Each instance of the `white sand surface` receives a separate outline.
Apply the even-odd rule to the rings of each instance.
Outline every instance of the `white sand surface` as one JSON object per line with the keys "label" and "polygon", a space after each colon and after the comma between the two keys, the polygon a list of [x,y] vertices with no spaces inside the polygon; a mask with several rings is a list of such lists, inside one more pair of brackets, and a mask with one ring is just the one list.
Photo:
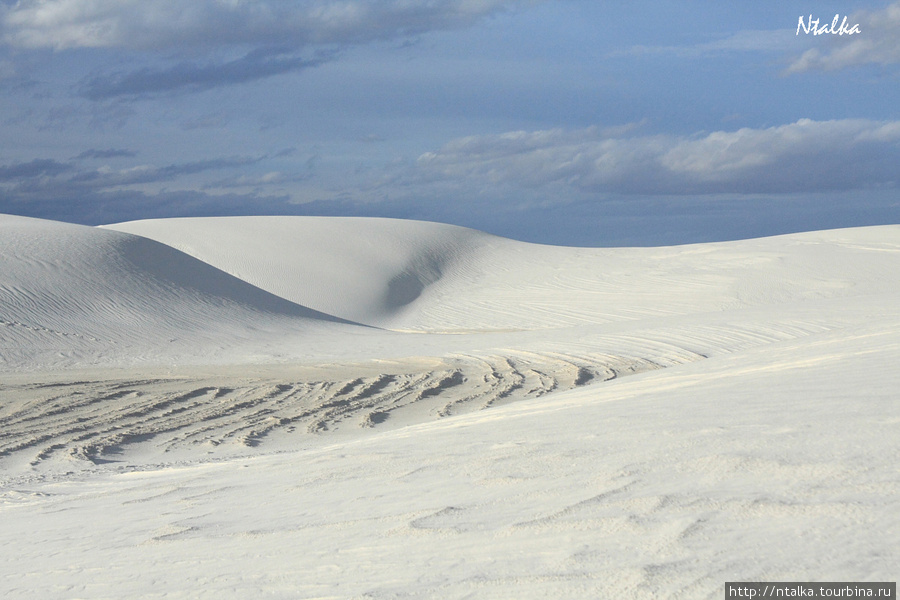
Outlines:
{"label": "white sand surface", "polygon": [[816,232],[745,241],[661,248],[564,248],[527,244],[440,224],[374,219],[254,217],[154,220],[94,228],[0,215],[0,592],[9,598],[406,598],[720,598],[727,580],[894,581],[900,561],[900,369],[900,226]]}

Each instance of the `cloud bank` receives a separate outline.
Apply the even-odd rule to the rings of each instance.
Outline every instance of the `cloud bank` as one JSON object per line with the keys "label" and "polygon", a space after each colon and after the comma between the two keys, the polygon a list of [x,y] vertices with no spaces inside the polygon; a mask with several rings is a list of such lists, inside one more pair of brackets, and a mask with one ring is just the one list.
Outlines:
{"label": "cloud bank", "polygon": [[[135,153],[125,150],[86,150],[69,162],[43,158],[0,166],[0,213],[20,214],[93,225],[120,221],[155,217],[283,213],[289,198],[283,194],[260,191],[237,193],[228,190],[212,193],[192,188],[189,183],[186,189],[168,190],[168,184],[184,178],[206,173],[229,172],[262,162],[267,156],[224,157],[159,166],[139,165],[116,169],[105,166],[98,168],[83,167],[76,161],[100,158],[128,158]],[[217,188],[245,188],[249,186],[223,182]]]}
{"label": "cloud bank", "polygon": [[0,4],[0,40],[8,46],[25,50],[89,48],[149,53],[162,60],[163,65],[87,77],[79,87],[80,95],[94,101],[118,98],[138,98],[178,91],[194,92],[252,81],[314,67],[335,58],[343,48],[375,41],[396,39],[432,31],[466,27],[489,15],[540,1],[532,0],[301,0],[287,2],[278,0],[21,0],[13,4]]}
{"label": "cloud bank", "polygon": [[276,0],[64,0],[23,0],[0,10],[4,41],[10,45],[25,48],[125,48],[143,50],[169,51],[173,48],[207,48],[228,45],[285,45],[293,47],[332,44],[354,44],[470,25],[480,18],[517,5],[532,3],[519,0],[435,0],[414,2],[407,0],[303,0],[288,2]]}
{"label": "cloud bank", "polygon": [[439,150],[421,155],[416,163],[417,176],[424,181],[454,181],[487,185],[515,185],[527,188],[561,185],[580,192],[606,192],[628,194],[793,193],[896,186],[900,177],[896,165],[900,163],[900,121],[843,120],[821,121],[802,119],[794,123],[763,129],[742,128],[736,131],[720,131],[689,137],[665,136],[607,137],[597,127],[580,130],[519,131],[496,135],[467,137],[451,141]]}

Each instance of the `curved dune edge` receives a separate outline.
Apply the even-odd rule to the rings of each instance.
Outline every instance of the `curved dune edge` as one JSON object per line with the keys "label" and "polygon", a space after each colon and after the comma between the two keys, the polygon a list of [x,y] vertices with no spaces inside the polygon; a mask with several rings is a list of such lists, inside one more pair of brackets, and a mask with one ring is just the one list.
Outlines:
{"label": "curved dune edge", "polygon": [[414,310],[424,293],[480,258],[485,247],[516,243],[469,229],[434,223],[372,218],[265,217],[225,217],[221,218],[190,218],[149,220],[109,225],[104,228],[140,235],[165,243],[285,299],[354,321],[380,326],[392,326]]}
{"label": "curved dune edge", "polygon": [[[891,291],[890,281],[872,275],[895,267],[898,225],[795,234],[755,240],[655,248],[579,248],[544,246],[500,238],[464,228],[434,223],[388,219],[319,217],[227,217],[147,220],[106,226],[141,235],[170,245],[283,298],[349,320],[402,331],[457,332],[535,329],[603,324],[748,307],[781,305],[804,300]],[[871,264],[864,273],[856,269],[859,263]]]}
{"label": "curved dune edge", "polygon": [[352,327],[351,322],[294,303],[265,291],[162,243],[125,233],[42,220],[0,215],[0,364],[3,368],[36,370],[91,365],[236,360],[250,353],[257,353],[289,335],[297,336],[335,326]]}

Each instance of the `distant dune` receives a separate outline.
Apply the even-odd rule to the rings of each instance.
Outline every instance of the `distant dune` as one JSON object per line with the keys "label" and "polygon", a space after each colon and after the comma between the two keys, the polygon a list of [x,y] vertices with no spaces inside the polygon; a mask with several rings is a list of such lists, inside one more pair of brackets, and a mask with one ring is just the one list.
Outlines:
{"label": "distant dune", "polygon": [[892,291],[893,282],[873,274],[896,266],[897,255],[883,249],[900,235],[900,226],[890,226],[796,234],[756,240],[658,248],[595,249],[545,246],[519,242],[443,224],[388,219],[309,217],[233,217],[148,220],[106,226],[163,242],[280,297],[338,317],[382,327],[423,330],[539,329],[793,303],[807,299]]}
{"label": "distant dune", "polygon": [[238,217],[234,218],[194,218],[139,221],[107,226],[107,228],[143,236],[169,245],[283,298],[341,317],[374,325],[385,325],[402,321],[425,292],[457,276],[473,263],[481,264],[492,247],[520,244],[464,228],[433,223],[371,218],[274,217]]}

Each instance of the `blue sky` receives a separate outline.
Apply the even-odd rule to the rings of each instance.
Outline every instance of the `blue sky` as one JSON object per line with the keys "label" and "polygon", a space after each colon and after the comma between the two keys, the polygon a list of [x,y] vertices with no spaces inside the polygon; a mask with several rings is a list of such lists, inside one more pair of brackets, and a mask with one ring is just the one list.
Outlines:
{"label": "blue sky", "polygon": [[[588,0],[296,0],[0,0],[0,212],[92,224],[156,217],[252,214],[359,215],[426,219],[469,226],[520,239],[568,245],[648,245],[732,239],[813,229],[900,222],[900,2],[711,2],[647,0],[623,3]],[[860,27],[857,35],[796,34],[800,16],[830,24],[835,14]]]}

